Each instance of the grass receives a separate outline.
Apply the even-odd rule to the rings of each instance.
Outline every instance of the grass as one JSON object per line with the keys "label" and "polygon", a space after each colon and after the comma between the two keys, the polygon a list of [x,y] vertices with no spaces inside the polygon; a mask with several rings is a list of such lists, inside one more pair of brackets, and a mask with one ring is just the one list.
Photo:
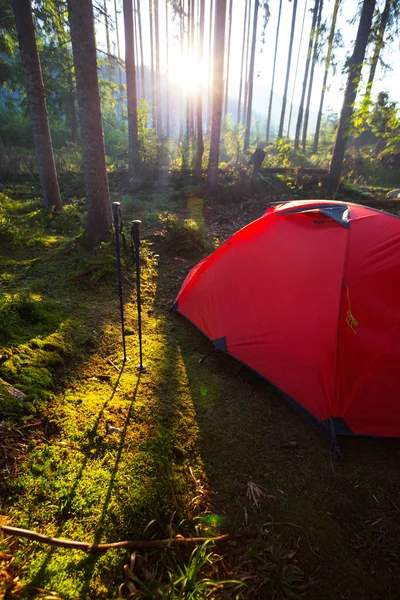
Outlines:
{"label": "grass", "polygon": [[[142,269],[144,359],[148,370],[137,376],[138,353],[133,264],[129,255],[124,258],[124,287],[129,361],[123,367],[113,242],[104,244],[88,255],[75,244],[84,220],[84,206],[76,200],[58,216],[44,215],[21,188],[5,204],[5,219],[27,235],[9,254],[6,242],[2,248],[4,271],[1,281],[0,386],[13,386],[26,395],[25,401],[0,395],[1,522],[32,529],[48,535],[93,542],[172,537],[176,535],[207,535],[250,527],[260,532],[252,540],[239,540],[218,548],[209,543],[187,551],[172,549],[132,556],[120,549],[96,557],[13,538],[0,538],[0,592],[7,598],[161,598],[396,598],[400,550],[398,469],[400,448],[397,440],[346,439],[341,443],[346,457],[344,463],[333,463],[326,442],[299,420],[268,386],[231,360],[214,353],[199,365],[199,360],[210,351],[210,343],[186,321],[167,312],[193,260],[193,234],[206,243],[194,248],[199,257],[209,250],[207,230],[218,231],[216,216],[233,230],[254,217],[231,204],[228,222],[217,207],[211,208],[192,191],[174,200],[160,190],[142,197],[140,203],[122,208],[126,227],[132,218],[158,217],[143,224]],[[169,234],[158,215],[167,210],[175,215]],[[108,434],[110,424],[119,431]]]}

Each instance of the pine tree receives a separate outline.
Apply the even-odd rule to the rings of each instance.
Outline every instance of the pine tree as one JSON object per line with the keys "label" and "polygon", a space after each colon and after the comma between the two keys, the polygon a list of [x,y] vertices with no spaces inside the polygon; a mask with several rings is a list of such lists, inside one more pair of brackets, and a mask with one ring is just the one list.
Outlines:
{"label": "pine tree", "polygon": [[291,64],[293,45],[294,35],[296,20],[297,4],[297,0],[293,0],[293,5],[292,20],[291,31],[287,63],[285,85],[283,98],[282,105],[280,122],[278,134],[278,138],[282,138],[286,108],[288,87],[290,74]]}
{"label": "pine tree", "polygon": [[320,31],[321,27],[321,23],[323,4],[323,0],[320,0],[319,7],[314,45],[312,62],[311,67],[310,77],[307,95],[306,110],[305,108],[304,118],[302,139],[302,143],[303,153],[306,149],[306,143],[307,133],[309,118],[311,98],[313,87],[315,68],[317,62],[318,56],[318,47]]}
{"label": "pine tree", "polygon": [[335,186],[339,185],[342,172],[347,139],[355,102],[360,80],[362,66],[365,58],[365,54],[371,29],[373,14],[375,6],[375,0],[364,0],[353,54],[349,62],[348,69],[348,77],[340,119],[333,153],[330,167],[329,180],[330,184]]}
{"label": "pine tree", "polygon": [[373,55],[371,59],[369,75],[365,95],[365,100],[369,100],[371,93],[372,85],[374,80],[380,54],[381,51],[384,46],[384,39],[385,31],[387,27],[389,21],[391,8],[393,5],[395,0],[386,0],[384,8],[380,17],[376,40]]}
{"label": "pine tree", "polygon": [[250,135],[251,125],[252,103],[253,93],[254,73],[255,57],[255,52],[257,31],[258,13],[258,9],[259,5],[258,0],[255,0],[254,8],[253,25],[253,30],[252,39],[250,60],[248,82],[248,95],[247,104],[246,127],[244,139],[244,150],[247,150],[249,146]]}
{"label": "pine tree", "polygon": [[[201,86],[199,86],[197,97],[197,143],[196,166],[196,177],[200,182],[202,178],[202,160],[204,151],[203,132],[202,120],[203,116],[203,105],[202,101],[203,91]],[[205,12],[205,0],[200,0],[200,19],[199,42],[199,64],[201,65],[203,61],[204,30]]]}
{"label": "pine tree", "polygon": [[239,125],[241,121],[241,105],[243,85],[243,74],[245,53],[246,41],[247,22],[249,10],[249,4],[248,0],[246,0],[245,5],[244,22],[242,42],[241,60],[240,79],[239,91],[238,98],[237,121],[237,125]]}
{"label": "pine tree", "polygon": [[294,98],[298,73],[298,70],[300,61],[301,51],[303,36],[308,0],[306,0],[304,7],[300,37],[298,48],[297,58],[294,78],[292,90],[291,103],[289,113],[288,123],[287,130],[287,137],[290,138],[290,134],[291,122],[293,110]]}
{"label": "pine tree", "polygon": [[106,166],[98,78],[93,16],[91,0],[68,0],[68,12],[76,78],[85,175],[86,194],[88,202],[88,218],[83,243],[88,247],[94,247],[98,242],[106,240],[111,226],[111,212],[110,199]]}
{"label": "pine tree", "polygon": [[228,31],[228,36],[226,52],[227,57],[226,64],[225,92],[224,111],[224,115],[226,115],[228,111],[228,103],[229,81],[230,59],[231,38],[232,24],[232,14],[233,0],[230,0],[229,6],[228,17],[229,22]]}
{"label": "pine tree", "polygon": [[319,0],[315,0],[311,28],[309,38],[309,42],[303,82],[302,89],[301,98],[298,112],[294,144],[295,149],[299,149],[301,128],[303,120],[304,110],[304,105],[305,97],[308,81],[308,77],[310,66],[312,54],[312,50],[315,36],[316,24],[318,14]]}
{"label": "pine tree", "polygon": [[55,165],[48,117],[46,100],[40,60],[37,48],[35,29],[30,0],[11,0],[14,14],[21,56],[28,102],[32,123],[36,157],[42,190],[43,204],[45,208],[54,206],[57,211],[61,210],[61,201]]}
{"label": "pine tree", "polygon": [[336,28],[336,24],[338,12],[341,0],[335,0],[330,31],[328,41],[328,48],[326,57],[325,62],[325,66],[323,82],[321,93],[320,102],[315,131],[313,145],[313,153],[315,154],[318,149],[319,139],[323,108],[325,93],[326,92],[328,75],[331,61],[333,46],[334,37]]}
{"label": "pine tree", "polygon": [[271,86],[269,103],[267,120],[266,131],[266,139],[267,143],[269,142],[271,118],[274,88],[277,55],[279,36],[280,24],[281,20],[282,0],[280,0],[279,7],[278,17],[278,21],[276,33],[273,66],[272,79]]}
{"label": "pine tree", "polygon": [[131,177],[136,177],[139,172],[140,163],[139,154],[138,122],[137,105],[136,71],[135,64],[135,57],[133,33],[133,9],[132,0],[123,0],[124,21],[125,41],[125,60],[126,70],[127,92],[128,122],[128,168]]}
{"label": "pine tree", "polygon": [[214,38],[213,61],[213,100],[212,123],[210,147],[210,153],[208,169],[208,187],[211,192],[216,192],[218,188],[218,175],[219,153],[222,115],[224,72],[225,27],[226,15],[226,0],[219,0],[215,2],[215,17]]}

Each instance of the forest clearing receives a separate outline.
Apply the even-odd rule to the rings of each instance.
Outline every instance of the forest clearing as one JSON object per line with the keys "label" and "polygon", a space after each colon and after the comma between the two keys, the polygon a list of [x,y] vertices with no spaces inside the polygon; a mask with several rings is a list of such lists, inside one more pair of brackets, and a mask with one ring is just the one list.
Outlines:
{"label": "forest clearing", "polygon": [[[27,198],[27,186],[6,189],[2,197],[14,241],[11,254],[4,252],[2,344],[6,344],[1,356],[2,377],[29,391],[25,404],[32,401],[34,415],[13,425],[21,408],[18,399],[10,397],[2,420],[2,523],[33,530],[48,536],[97,543],[134,539],[161,539],[181,535],[215,536],[225,532],[253,531],[250,540],[233,540],[221,546],[206,545],[207,560],[201,561],[195,574],[200,599],[213,591],[214,585],[200,583],[205,579],[245,582],[216,585],[215,597],[364,597],[395,598],[398,584],[399,494],[397,479],[400,455],[399,440],[342,438],[343,462],[331,460],[329,444],[298,417],[270,387],[232,359],[214,354],[199,364],[212,346],[194,327],[168,311],[190,266],[208,249],[200,246],[194,251],[193,230],[178,232],[155,222],[154,213],[166,207],[181,219],[190,217],[224,238],[252,219],[265,207],[260,200],[244,210],[238,205],[204,206],[204,201],[191,195],[191,190],[170,196],[168,184],[153,192],[121,201],[124,222],[140,216],[144,225],[142,255],[143,347],[147,371],[137,376],[138,350],[133,263],[130,256],[123,257],[128,361],[121,370],[122,349],[113,239],[88,255],[76,253],[76,236],[84,217],[84,207],[75,200],[64,207],[65,214],[52,218],[42,216],[39,198]],[[191,549],[139,551],[133,581],[122,566],[129,561],[129,552],[116,549],[95,557],[77,550],[54,548],[2,534],[2,579],[6,597],[116,598],[120,584],[133,582],[144,598],[171,597],[185,587],[168,583],[168,571],[178,580],[179,569],[190,564]],[[108,434],[108,426],[119,428],[115,434]]]}
{"label": "forest clearing", "polygon": [[[399,339],[400,151],[398,0],[189,0],[0,0],[0,596],[5,599],[164,599],[397,599],[400,581],[400,414],[398,410]],[[226,262],[206,279],[205,268],[229,253],[251,230],[263,240],[260,253],[230,265],[229,293],[225,294]],[[218,327],[224,317],[233,332],[239,331],[237,349],[226,333],[208,334],[214,315]],[[200,320],[196,321],[180,301],[189,281]],[[229,311],[247,295],[256,298],[261,317],[249,300],[239,317]],[[307,316],[290,320],[287,305],[308,307]],[[247,345],[264,360],[254,364],[245,358]],[[333,327],[327,344],[324,317],[331,312]],[[340,263],[337,291],[333,284],[332,263]],[[315,263],[315,280],[308,280],[307,267]],[[281,218],[287,229],[267,228]],[[209,291],[218,280],[212,308]]]}

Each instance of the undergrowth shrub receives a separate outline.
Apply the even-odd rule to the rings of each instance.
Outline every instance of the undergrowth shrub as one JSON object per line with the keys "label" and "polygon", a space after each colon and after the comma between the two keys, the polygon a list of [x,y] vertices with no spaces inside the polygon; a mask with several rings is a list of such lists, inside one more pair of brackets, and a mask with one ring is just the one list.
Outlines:
{"label": "undergrowth shrub", "polygon": [[173,214],[165,214],[161,218],[166,251],[173,254],[183,256],[193,256],[206,254],[212,252],[215,248],[215,244],[206,235],[204,225],[195,221],[194,219],[182,219]]}

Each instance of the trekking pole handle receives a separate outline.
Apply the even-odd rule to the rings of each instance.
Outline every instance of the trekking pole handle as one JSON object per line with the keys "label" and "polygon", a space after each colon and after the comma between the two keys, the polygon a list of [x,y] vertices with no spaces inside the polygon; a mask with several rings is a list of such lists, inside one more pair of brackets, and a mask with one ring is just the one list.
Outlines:
{"label": "trekking pole handle", "polygon": [[114,228],[119,229],[121,225],[121,219],[120,202],[113,202],[112,204],[113,220]]}
{"label": "trekking pole handle", "polygon": [[134,220],[133,222],[132,220],[131,234],[134,244],[137,248],[140,244],[140,229],[141,221],[139,220]]}

